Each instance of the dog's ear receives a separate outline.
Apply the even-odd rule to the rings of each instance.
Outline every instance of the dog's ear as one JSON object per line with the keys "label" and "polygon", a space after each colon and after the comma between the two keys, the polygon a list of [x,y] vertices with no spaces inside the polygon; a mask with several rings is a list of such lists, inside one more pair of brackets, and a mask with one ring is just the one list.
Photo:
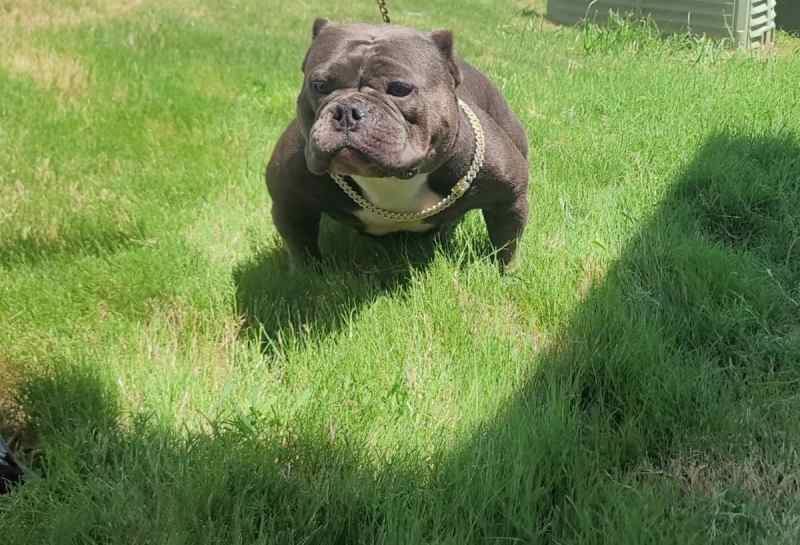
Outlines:
{"label": "dog's ear", "polygon": [[312,38],[315,39],[323,28],[329,24],[329,20],[322,18],[316,18],[313,24],[312,31]]}
{"label": "dog's ear", "polygon": [[[330,24],[329,20],[322,18],[317,18],[314,22],[312,28],[312,41],[316,39],[319,34],[322,30],[324,28]],[[311,48],[308,49],[301,65],[301,69],[304,73]]]}
{"label": "dog's ear", "polygon": [[452,76],[456,87],[461,84],[462,78],[461,72],[455,61],[453,49],[453,35],[451,31],[447,30],[435,30],[430,35],[432,40],[439,50],[447,63],[450,72]]}

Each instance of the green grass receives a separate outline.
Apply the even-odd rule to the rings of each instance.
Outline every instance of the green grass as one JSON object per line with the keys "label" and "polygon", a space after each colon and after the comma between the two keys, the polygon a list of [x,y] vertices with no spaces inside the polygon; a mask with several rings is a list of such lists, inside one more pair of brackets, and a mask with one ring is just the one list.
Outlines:
{"label": "green grass", "polygon": [[322,246],[330,260],[323,273],[291,274],[270,220],[262,169],[292,112],[313,17],[378,21],[372,3],[200,2],[65,2],[0,0],[0,429],[39,476],[0,500],[0,532],[4,543],[304,544],[631,543],[800,543],[800,72],[799,41],[782,34],[777,54],[732,53],[708,41],[681,37],[660,41],[649,28],[626,20],[611,28],[556,29],[522,3],[414,1],[390,4],[395,21],[420,27],[454,29],[458,51],[497,81],[527,128],[531,144],[532,215],[518,272],[501,278],[489,258],[486,233],[478,217],[468,217],[447,246],[374,242],[333,224],[325,225]]}

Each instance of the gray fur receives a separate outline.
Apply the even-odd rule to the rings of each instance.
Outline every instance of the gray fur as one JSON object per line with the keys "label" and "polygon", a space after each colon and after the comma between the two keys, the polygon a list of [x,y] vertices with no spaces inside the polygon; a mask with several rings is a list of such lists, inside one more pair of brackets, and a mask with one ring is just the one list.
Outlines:
{"label": "gray fur", "polygon": [[[424,221],[439,229],[451,225],[472,208],[482,210],[490,238],[504,267],[511,263],[527,220],[528,146],[523,127],[498,90],[482,73],[453,55],[453,36],[448,30],[426,33],[402,26],[357,24],[337,25],[319,18],[313,25],[311,45],[303,62],[304,83],[297,100],[297,117],[284,132],[276,146],[266,172],[268,190],[272,198],[273,220],[294,261],[320,256],[317,238],[322,213],[366,231],[366,227],[357,216],[357,207],[334,183],[327,173],[374,178],[396,178],[396,183],[425,173],[430,189],[443,197],[467,171],[474,151],[474,138],[469,124],[456,99],[465,100],[480,118],[486,141],[486,161],[469,191],[450,208]],[[405,92],[413,89],[406,97],[391,95]]]}

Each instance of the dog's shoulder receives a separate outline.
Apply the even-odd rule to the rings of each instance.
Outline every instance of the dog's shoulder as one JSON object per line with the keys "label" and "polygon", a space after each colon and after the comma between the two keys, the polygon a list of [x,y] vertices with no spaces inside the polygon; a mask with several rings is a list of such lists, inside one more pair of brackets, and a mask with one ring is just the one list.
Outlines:
{"label": "dog's shoulder", "polygon": [[508,104],[502,93],[493,81],[478,69],[462,59],[458,59],[458,64],[462,74],[462,84],[457,91],[459,95],[486,112],[508,136],[523,156],[527,159],[528,153],[528,141],[523,125]]}

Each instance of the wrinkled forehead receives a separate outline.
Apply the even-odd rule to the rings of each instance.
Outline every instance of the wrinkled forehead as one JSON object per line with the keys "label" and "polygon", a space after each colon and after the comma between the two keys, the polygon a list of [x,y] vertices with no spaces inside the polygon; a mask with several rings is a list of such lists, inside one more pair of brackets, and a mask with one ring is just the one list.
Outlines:
{"label": "wrinkled forehead", "polygon": [[315,40],[309,53],[306,72],[309,74],[332,75],[342,78],[394,77],[408,79],[419,78],[421,74],[439,73],[442,68],[442,60],[439,51],[430,39],[416,30],[400,27],[353,24],[325,27]]}

